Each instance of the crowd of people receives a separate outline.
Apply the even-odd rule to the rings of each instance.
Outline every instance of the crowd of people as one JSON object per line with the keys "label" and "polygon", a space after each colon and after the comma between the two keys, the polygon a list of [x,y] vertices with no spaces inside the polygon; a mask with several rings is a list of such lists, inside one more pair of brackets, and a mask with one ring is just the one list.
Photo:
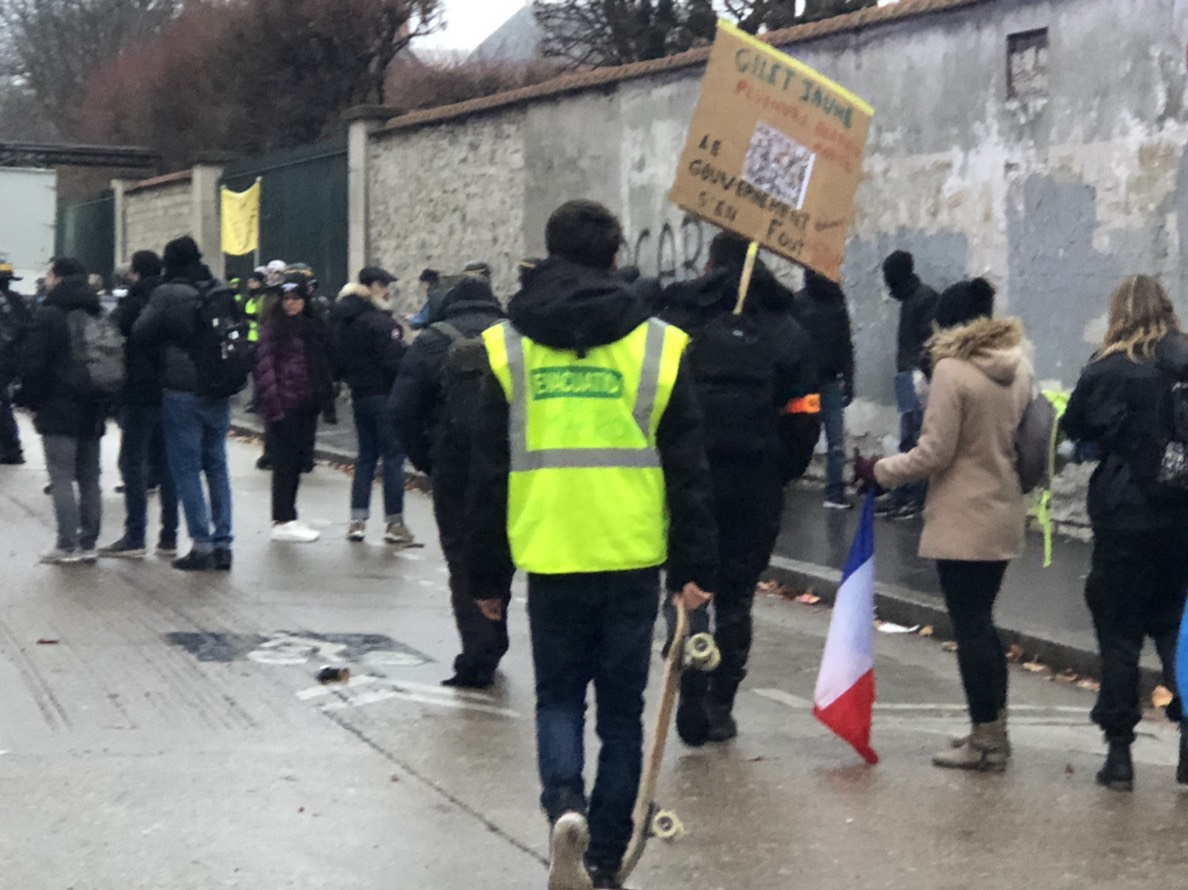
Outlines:
{"label": "crowd of people", "polygon": [[[359,449],[350,494],[347,539],[364,541],[377,469],[382,483],[384,541],[399,548],[415,541],[403,518],[405,459],[429,476],[461,649],[446,685],[479,689],[490,687],[508,646],[507,615],[515,570],[527,572],[542,807],[552,823],[571,812],[589,820],[587,863],[594,887],[617,887],[640,777],[643,703],[658,610],[672,621],[678,602],[690,610],[693,629],[712,629],[722,657],[714,671],[684,675],[675,721],[689,746],[730,740],[739,730],[733,707],[750,658],[754,590],[776,544],[786,485],[804,473],[822,431],[826,441],[825,507],[849,509],[844,413],[855,393],[855,357],[846,297],[838,285],[809,269],[795,294],[759,259],[738,312],[749,244],[728,232],[714,237],[703,276],[664,287],[616,264],[624,235],[617,218],[599,203],[572,200],[554,211],[545,230],[548,257],[520,263],[520,289],[506,304],[493,294],[490,265],[476,261],[454,275],[424,270],[421,311],[403,321],[394,315],[389,271],[368,266],[332,300],[320,300],[310,268],[273,262],[248,276],[242,295],[213,278],[192,238],[172,240],[161,255],[136,252],[114,311],[106,315],[81,263],[61,257],[47,270],[45,301],[29,306],[12,290],[13,268],[0,263],[1,463],[23,460],[9,393],[31,411],[44,447],[59,534],[44,563],[70,564],[146,556],[148,488],[160,491],[159,554],[176,555],[180,511],[193,547],[171,564],[184,572],[232,569],[232,495],[225,456],[231,398],[252,379],[251,405],[265,422],[274,542],[309,543],[319,535],[297,517],[300,477],[311,464],[318,421],[334,423],[337,388],[348,386]],[[933,759],[941,767],[1001,772],[1009,762],[1007,669],[992,610],[1009,564],[1022,550],[1028,509],[1017,469],[1016,434],[1036,390],[1023,323],[994,316],[995,290],[983,279],[957,282],[939,294],[919,280],[911,254],[897,250],[883,262],[884,281],[900,308],[894,385],[901,421],[899,454],[852,462],[859,489],[885,492],[883,513],[896,519],[924,515],[919,554],[935,561],[956,641],[972,728]],[[1100,784],[1133,788],[1130,748],[1140,716],[1138,659],[1145,635],[1153,637],[1173,691],[1176,635],[1188,584],[1188,563],[1179,547],[1188,528],[1188,479],[1168,480],[1167,453],[1188,448],[1186,394],[1188,348],[1171,302],[1156,280],[1141,276],[1124,281],[1109,300],[1109,331],[1072,394],[1062,426],[1081,454],[1099,461],[1088,496],[1095,541],[1086,591],[1102,654],[1102,687],[1093,715],[1110,742]],[[126,521],[121,539],[100,548],[99,443],[110,413],[118,420]],[[589,795],[583,779],[585,699],[592,683],[598,704],[599,767]],[[1177,779],[1188,783],[1188,757],[1182,757]],[[1178,695],[1167,715],[1181,719]]]}

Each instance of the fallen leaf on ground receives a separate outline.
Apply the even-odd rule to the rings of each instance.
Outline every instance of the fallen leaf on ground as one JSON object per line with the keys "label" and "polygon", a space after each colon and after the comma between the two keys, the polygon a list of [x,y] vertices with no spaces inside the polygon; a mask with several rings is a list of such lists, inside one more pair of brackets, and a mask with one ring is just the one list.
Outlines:
{"label": "fallen leaf on ground", "polygon": [[1012,644],[1006,654],[1006,659],[1008,663],[1016,663],[1021,662],[1025,654],[1023,647],[1016,643],[1017,644]]}
{"label": "fallen leaf on ground", "polygon": [[1038,661],[1034,661],[1030,662],[1022,663],[1022,668],[1028,672],[1037,673],[1045,672],[1049,670],[1049,667]]}
{"label": "fallen leaf on ground", "polygon": [[920,636],[925,637],[932,637],[935,631],[932,625],[928,625],[921,628],[918,632]]}
{"label": "fallen leaf on ground", "polygon": [[802,604],[810,605],[814,605],[820,602],[821,598],[814,594],[810,590],[796,597],[795,596],[795,601]]}
{"label": "fallen leaf on ground", "polygon": [[37,645],[58,645],[60,641],[58,639],[42,638],[37,639]]}
{"label": "fallen leaf on ground", "polygon": [[1152,693],[1151,699],[1153,707],[1158,708],[1166,708],[1173,701],[1174,696],[1168,689],[1161,685],[1155,688]]}
{"label": "fallen leaf on ground", "polygon": [[941,643],[941,647],[942,651],[949,652],[956,652],[958,648],[958,644],[954,641],[946,641]]}
{"label": "fallen leaf on ground", "polygon": [[392,783],[396,783],[400,781],[399,775],[395,774],[390,775],[390,780]]}
{"label": "fallen leaf on ground", "polygon": [[1065,771],[1066,775],[1070,776],[1075,774],[1075,768],[1070,764],[1066,764]]}
{"label": "fallen leaf on ground", "polygon": [[756,756],[754,757],[748,758],[747,762],[754,763],[761,762],[764,760],[764,756]]}
{"label": "fallen leaf on ground", "polygon": [[877,624],[877,628],[879,632],[887,634],[908,634],[915,633],[919,630],[919,626],[908,627],[888,622],[882,622]]}
{"label": "fallen leaf on ground", "polygon": [[780,585],[777,581],[769,580],[761,581],[757,584],[756,592],[762,594],[772,594],[776,593]]}
{"label": "fallen leaf on ground", "polygon": [[1093,679],[1086,678],[1081,680],[1076,683],[1077,688],[1096,692],[1100,690],[1100,682]]}
{"label": "fallen leaf on ground", "polygon": [[1079,679],[1079,675],[1070,668],[1055,675],[1052,679],[1059,682],[1075,683]]}

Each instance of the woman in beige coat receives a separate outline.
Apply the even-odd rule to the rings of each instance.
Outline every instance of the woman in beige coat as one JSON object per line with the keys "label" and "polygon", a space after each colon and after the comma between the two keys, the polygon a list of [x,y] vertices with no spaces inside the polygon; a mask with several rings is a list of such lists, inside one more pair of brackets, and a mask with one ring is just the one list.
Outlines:
{"label": "woman in beige coat", "polygon": [[1024,541],[1026,510],[1015,463],[1015,434],[1033,390],[1033,372],[1025,351],[1024,329],[1016,318],[992,319],[994,290],[988,282],[978,279],[953,285],[941,296],[936,313],[937,331],[928,346],[932,369],[930,390],[919,442],[913,450],[858,467],[859,475],[872,476],[881,488],[892,489],[910,481],[929,481],[919,554],[935,560],[958,648],[959,667],[972,723],[972,733],[932,760],[939,767],[1001,771],[1010,755],[1006,729],[1007,670],[1004,651],[991,614],[1009,561],[1021,552]]}

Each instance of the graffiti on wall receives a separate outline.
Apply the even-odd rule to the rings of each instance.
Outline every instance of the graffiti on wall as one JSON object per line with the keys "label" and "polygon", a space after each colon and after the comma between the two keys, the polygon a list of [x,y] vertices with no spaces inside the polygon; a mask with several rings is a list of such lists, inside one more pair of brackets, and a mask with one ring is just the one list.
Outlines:
{"label": "graffiti on wall", "polygon": [[666,219],[656,227],[648,226],[625,238],[622,254],[645,275],[657,277],[662,284],[694,278],[701,274],[708,255],[709,243],[714,233],[714,228],[693,215],[686,213],[677,225]]}

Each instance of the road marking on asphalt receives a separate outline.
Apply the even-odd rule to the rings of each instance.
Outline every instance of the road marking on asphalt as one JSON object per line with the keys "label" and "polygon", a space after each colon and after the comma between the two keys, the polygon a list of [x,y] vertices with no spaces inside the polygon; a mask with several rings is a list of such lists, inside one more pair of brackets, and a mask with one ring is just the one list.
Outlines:
{"label": "road marking on asphalt", "polygon": [[491,695],[480,692],[457,690],[426,684],[395,680],[373,676],[354,677],[347,685],[318,686],[298,691],[296,695],[300,700],[309,701],[321,698],[332,698],[319,706],[322,710],[333,711],[373,704],[394,698],[417,703],[489,714],[515,719],[521,716],[517,711],[500,707]]}
{"label": "road marking on asphalt", "polygon": [[[915,703],[886,703],[876,702],[874,706],[876,711],[895,712],[964,712],[968,706],[964,704]],[[759,696],[797,710],[811,710],[814,704],[808,699],[777,689],[753,689]],[[1031,712],[1042,713],[1061,713],[1083,715],[1088,712],[1084,706],[1049,706],[1043,705],[1011,704],[1009,708],[1011,713]]]}

